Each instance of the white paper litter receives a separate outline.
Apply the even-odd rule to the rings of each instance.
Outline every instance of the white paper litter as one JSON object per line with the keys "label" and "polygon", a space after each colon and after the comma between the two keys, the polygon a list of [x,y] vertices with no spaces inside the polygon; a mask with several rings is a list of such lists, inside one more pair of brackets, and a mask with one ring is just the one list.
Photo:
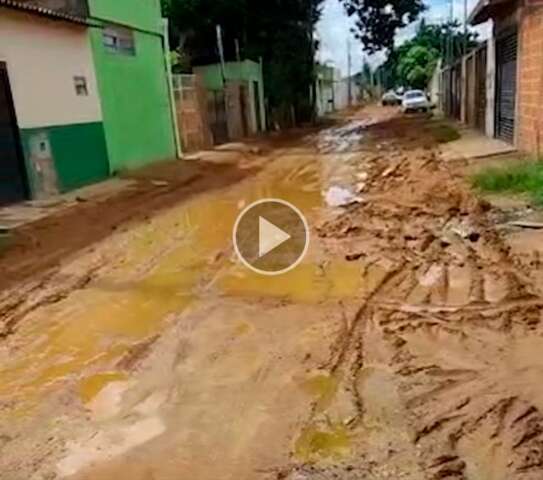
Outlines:
{"label": "white paper litter", "polygon": [[354,193],[342,187],[334,186],[327,191],[325,196],[325,200],[328,205],[332,207],[338,207],[348,205],[358,200]]}

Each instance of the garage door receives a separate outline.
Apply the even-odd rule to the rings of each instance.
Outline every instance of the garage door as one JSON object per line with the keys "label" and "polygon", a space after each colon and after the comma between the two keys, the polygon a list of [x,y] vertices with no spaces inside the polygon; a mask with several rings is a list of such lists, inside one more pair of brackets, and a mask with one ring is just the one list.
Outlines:
{"label": "garage door", "polygon": [[517,31],[513,30],[499,37],[496,44],[497,94],[496,103],[496,136],[501,139],[510,143],[514,143],[516,116],[517,65],[518,35]]}

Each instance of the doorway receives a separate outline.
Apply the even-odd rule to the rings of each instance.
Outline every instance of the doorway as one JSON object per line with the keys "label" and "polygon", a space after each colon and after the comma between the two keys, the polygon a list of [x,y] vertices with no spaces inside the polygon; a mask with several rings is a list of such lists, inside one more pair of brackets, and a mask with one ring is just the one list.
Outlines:
{"label": "doorway", "polygon": [[255,105],[256,123],[257,132],[263,132],[262,120],[262,116],[260,98],[260,85],[258,81],[253,82],[254,101]]}
{"label": "doorway", "polygon": [[0,205],[24,200],[28,198],[28,191],[26,173],[23,154],[20,141],[13,100],[8,75],[6,63],[0,62]]}

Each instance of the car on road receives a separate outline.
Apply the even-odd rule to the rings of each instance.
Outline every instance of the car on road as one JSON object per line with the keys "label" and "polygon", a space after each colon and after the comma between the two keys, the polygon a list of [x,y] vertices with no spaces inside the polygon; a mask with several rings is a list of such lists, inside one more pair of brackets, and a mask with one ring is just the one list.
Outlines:
{"label": "car on road", "polygon": [[432,107],[430,102],[426,94],[421,90],[410,90],[405,93],[402,102],[402,110],[404,113],[429,112]]}
{"label": "car on road", "polygon": [[386,92],[383,96],[381,102],[383,106],[399,106],[402,104],[402,100],[401,96],[397,95],[397,93],[391,90],[391,91]]}

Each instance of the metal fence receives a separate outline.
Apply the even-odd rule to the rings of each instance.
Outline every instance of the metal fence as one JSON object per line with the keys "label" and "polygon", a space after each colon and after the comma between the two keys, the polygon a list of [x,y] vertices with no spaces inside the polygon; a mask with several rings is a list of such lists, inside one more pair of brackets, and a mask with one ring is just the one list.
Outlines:
{"label": "metal fence", "polygon": [[451,118],[463,121],[468,125],[484,132],[486,131],[487,81],[487,53],[488,45],[484,43],[453,64],[444,68],[441,72],[441,90],[442,106],[444,114]]}

